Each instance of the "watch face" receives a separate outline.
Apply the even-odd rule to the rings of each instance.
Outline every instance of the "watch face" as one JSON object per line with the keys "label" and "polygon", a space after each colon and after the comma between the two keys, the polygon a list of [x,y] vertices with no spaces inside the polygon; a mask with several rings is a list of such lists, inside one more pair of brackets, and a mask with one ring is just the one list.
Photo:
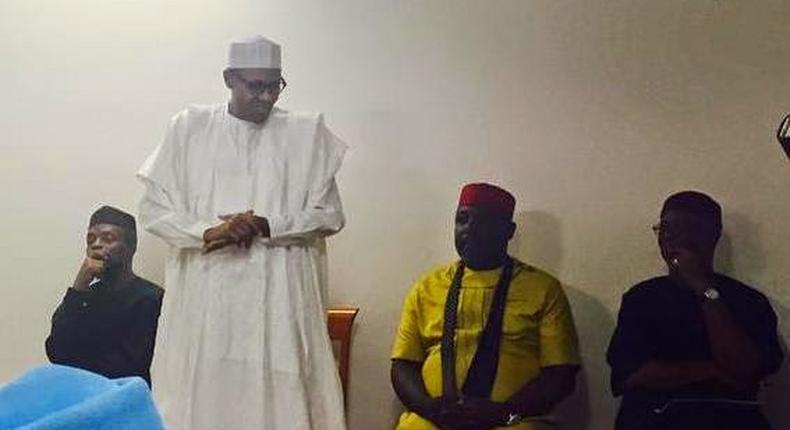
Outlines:
{"label": "watch face", "polygon": [[704,295],[707,299],[714,300],[715,300],[719,298],[719,293],[716,289],[712,288],[708,288],[704,293]]}

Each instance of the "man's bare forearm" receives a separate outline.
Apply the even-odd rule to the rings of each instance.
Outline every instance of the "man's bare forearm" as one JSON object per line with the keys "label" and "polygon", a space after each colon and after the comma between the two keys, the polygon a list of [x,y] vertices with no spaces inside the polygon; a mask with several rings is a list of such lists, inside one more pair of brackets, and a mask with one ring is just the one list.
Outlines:
{"label": "man's bare forearm", "polygon": [[711,352],[718,368],[732,378],[741,382],[749,384],[756,383],[759,379],[760,356],[755,344],[746,333],[735,321],[726,303],[719,300],[707,300],[702,305],[704,318],[707,329]]}
{"label": "man's bare forearm", "polygon": [[632,373],[625,382],[623,389],[628,390],[640,389],[647,390],[668,390],[677,389],[692,383],[716,379],[719,373],[714,362],[710,361],[694,361],[674,362],[670,363],[657,361],[650,361]]}
{"label": "man's bare forearm", "polygon": [[510,398],[507,402],[516,412],[523,416],[533,416],[544,415],[550,412],[557,403],[572,393],[575,387],[575,378],[580,366],[572,365],[561,365],[542,368],[538,377],[531,381]]}
{"label": "man's bare forearm", "polygon": [[432,420],[438,412],[437,407],[439,403],[437,399],[431,398],[426,391],[421,371],[421,367],[422,363],[405,360],[393,359],[391,369],[391,379],[394,390],[403,404],[410,410],[427,419]]}

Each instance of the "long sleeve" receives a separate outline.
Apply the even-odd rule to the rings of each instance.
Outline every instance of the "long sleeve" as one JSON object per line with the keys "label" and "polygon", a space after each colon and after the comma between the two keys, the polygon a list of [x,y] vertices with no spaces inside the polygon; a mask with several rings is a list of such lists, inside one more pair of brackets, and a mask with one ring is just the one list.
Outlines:
{"label": "long sleeve", "polygon": [[104,337],[101,329],[102,325],[93,309],[95,302],[95,295],[91,292],[83,292],[69,288],[62,302],[56,310],[52,318],[51,332],[46,341],[45,345],[47,354],[51,362],[59,364],[83,365],[79,367],[89,366],[92,358],[100,347]]}
{"label": "long sleeve", "polygon": [[217,220],[205,220],[199,219],[187,209],[186,199],[183,195],[187,180],[185,178],[185,156],[184,143],[187,139],[190,112],[184,109],[171,120],[164,140],[146,160],[137,173],[137,177],[146,187],[145,193],[139,204],[138,210],[140,222],[144,229],[161,238],[169,244],[178,248],[201,248],[203,243],[202,237],[205,230],[217,224]]}
{"label": "long sleeve", "polygon": [[270,228],[271,240],[276,241],[291,239],[310,239],[318,237],[325,237],[339,232],[345,226],[345,219],[338,189],[334,178],[327,188],[319,192],[311,198],[307,210],[295,213],[272,216],[268,218]]}
{"label": "long sleeve", "polygon": [[[268,220],[270,237],[259,239],[269,246],[285,246],[307,242],[336,233],[343,228],[345,221],[335,176],[341,165],[347,146],[326,127],[321,116],[308,118],[301,116],[278,120],[294,122],[273,123],[267,133],[278,137],[266,143],[265,157],[259,159],[249,150],[257,145],[236,147],[236,132],[259,139],[246,128],[233,122],[224,123],[221,116],[212,119],[210,111],[188,108],[175,116],[171,122],[164,140],[143,164],[137,175],[147,188],[139,207],[140,222],[144,228],[177,248],[200,248],[203,244],[202,236],[206,229],[219,224],[216,214],[240,212],[251,208]],[[255,199],[265,200],[254,177],[240,173],[251,162],[260,162],[260,174],[279,185],[266,184],[278,193],[277,197],[256,208]],[[277,142],[289,149],[283,154],[276,152]],[[286,181],[292,179],[281,188],[278,181]]]}
{"label": "long sleeve", "polygon": [[129,326],[127,331],[117,348],[107,350],[106,353],[96,358],[95,365],[97,369],[102,369],[105,375],[122,376],[129,374],[141,376],[150,384],[150,375],[149,371],[153,354],[162,298],[158,300],[143,300],[132,309],[130,315],[134,316],[133,323]]}
{"label": "long sleeve", "polygon": [[53,315],[51,332],[45,343],[48,358],[53,363],[83,368],[110,377],[133,373],[132,369],[137,369],[119,349],[123,343],[129,340],[123,333],[118,332],[118,326],[116,322],[108,319],[107,301],[94,291],[79,291],[69,288],[61,304]]}
{"label": "long sleeve", "polygon": [[146,190],[138,209],[140,222],[144,229],[166,241],[170,245],[179,248],[201,248],[203,244],[203,234],[205,230],[215,225],[203,220],[199,220],[183,211],[178,210],[173,198],[163,188],[151,181],[144,180]]}
{"label": "long sleeve", "polygon": [[269,222],[271,243],[275,244],[282,241],[287,243],[290,239],[297,239],[310,240],[315,238],[324,237],[337,233],[344,227],[345,221],[339,192],[335,176],[341,165],[347,146],[326,127],[322,117],[320,116],[316,131],[315,149],[311,166],[311,185],[305,206],[303,211],[266,216]]}
{"label": "long sleeve", "polygon": [[51,332],[45,343],[47,355],[51,362],[86,369],[109,377],[140,376],[150,383],[149,369],[152,356],[161,302],[161,293],[158,297],[148,296],[136,298],[110,295],[96,291],[77,291],[69,288],[61,304],[53,315]]}

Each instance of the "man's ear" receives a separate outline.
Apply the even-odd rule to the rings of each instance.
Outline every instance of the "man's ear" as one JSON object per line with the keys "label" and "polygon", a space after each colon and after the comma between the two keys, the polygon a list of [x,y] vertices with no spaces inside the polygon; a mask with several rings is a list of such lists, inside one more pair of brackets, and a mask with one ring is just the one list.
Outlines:
{"label": "man's ear", "polygon": [[223,77],[225,84],[228,89],[232,89],[231,80],[232,82],[232,71],[229,69],[224,69],[223,72]]}
{"label": "man's ear", "polygon": [[509,240],[513,238],[516,230],[517,226],[514,222],[511,221],[509,224],[508,231],[508,236],[507,236]]}
{"label": "man's ear", "polygon": [[136,235],[130,237],[129,233],[125,230],[121,230],[121,241],[125,250],[125,257],[132,261],[137,249],[137,239]]}
{"label": "man's ear", "polygon": [[719,229],[717,233],[711,239],[711,246],[714,250],[714,252],[723,234],[723,230]]}

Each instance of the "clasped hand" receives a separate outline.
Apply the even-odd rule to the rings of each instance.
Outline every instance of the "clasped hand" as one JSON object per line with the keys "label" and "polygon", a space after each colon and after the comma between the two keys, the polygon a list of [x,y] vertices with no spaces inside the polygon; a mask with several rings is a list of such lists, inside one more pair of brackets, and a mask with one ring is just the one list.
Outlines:
{"label": "clasped hand", "polygon": [[485,430],[504,425],[507,420],[508,414],[506,404],[496,402],[482,398],[465,397],[461,401],[442,398],[434,399],[431,416],[427,418],[443,430]]}
{"label": "clasped hand", "polygon": [[256,216],[252,210],[241,213],[224,215],[220,215],[219,218],[223,223],[219,225],[208,229],[204,232],[203,239],[204,241],[203,250],[204,255],[230,245],[235,245],[240,248],[249,249],[256,237],[261,236],[268,237],[269,234],[268,223],[266,219],[260,216]]}

